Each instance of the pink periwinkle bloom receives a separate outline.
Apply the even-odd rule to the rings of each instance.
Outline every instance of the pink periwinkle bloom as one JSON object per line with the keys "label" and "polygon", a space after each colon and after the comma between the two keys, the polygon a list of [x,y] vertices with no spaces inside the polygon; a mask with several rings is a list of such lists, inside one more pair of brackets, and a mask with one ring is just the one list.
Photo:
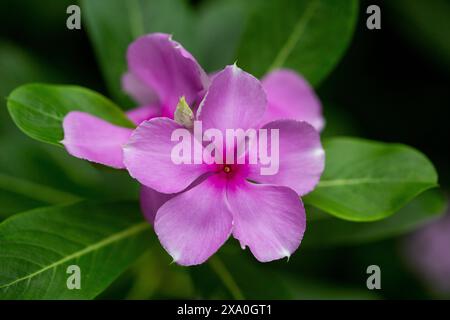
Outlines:
{"label": "pink periwinkle bloom", "polygon": [[[141,123],[131,136],[124,149],[124,163],[130,174],[142,184],[162,193],[174,195],[157,210],[154,222],[154,229],[164,247],[178,264],[193,265],[202,263],[218,250],[231,234],[240,241],[242,248],[248,246],[258,260],[264,262],[290,256],[299,246],[305,230],[306,223],[304,207],[299,197],[311,191],[318,182],[324,167],[324,153],[320,141],[319,133],[307,122],[292,120],[277,120],[264,124],[262,128],[279,130],[279,171],[272,175],[262,175],[259,164],[238,163],[233,160],[223,163],[176,164],[172,160],[172,151],[178,142],[171,139],[172,133],[183,126],[166,117],[158,117]],[[220,130],[224,137],[226,129],[242,129],[259,128],[267,107],[266,94],[259,80],[233,65],[215,75],[209,88],[196,113],[196,120],[201,122],[204,130],[211,128]],[[192,146],[195,142],[194,134],[190,135]]]}
{"label": "pink periwinkle bloom", "polygon": [[[64,118],[64,144],[69,153],[73,156],[116,168],[126,168],[141,184],[141,207],[146,218],[154,227],[162,244],[178,264],[186,265],[200,264],[210,256],[232,235],[241,242],[242,247],[248,246],[258,260],[269,261],[288,256],[299,247],[305,228],[305,212],[299,197],[311,191],[317,183],[323,170],[324,156],[318,133],[324,125],[320,102],[309,84],[298,74],[289,70],[274,70],[260,81],[233,65],[209,78],[190,53],[168,35],[157,33],[140,37],[129,46],[127,54],[129,71],[122,78],[123,88],[141,105],[126,114],[139,127],[135,130],[117,126],[84,112],[71,112]],[[196,114],[196,119],[203,121],[203,126],[221,129],[276,128],[280,130],[280,165],[277,175],[262,176],[257,165],[174,165],[170,158],[171,142],[170,133],[181,126],[173,120],[178,101],[183,95]]]}

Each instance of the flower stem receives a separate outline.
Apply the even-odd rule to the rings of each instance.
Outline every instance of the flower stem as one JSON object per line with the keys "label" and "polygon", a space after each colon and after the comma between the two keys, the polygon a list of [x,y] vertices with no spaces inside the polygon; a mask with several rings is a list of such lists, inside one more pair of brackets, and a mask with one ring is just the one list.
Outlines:
{"label": "flower stem", "polygon": [[209,265],[222,281],[225,286],[229,291],[235,300],[241,300],[245,299],[240,289],[230,273],[220,258],[216,255],[209,259]]}

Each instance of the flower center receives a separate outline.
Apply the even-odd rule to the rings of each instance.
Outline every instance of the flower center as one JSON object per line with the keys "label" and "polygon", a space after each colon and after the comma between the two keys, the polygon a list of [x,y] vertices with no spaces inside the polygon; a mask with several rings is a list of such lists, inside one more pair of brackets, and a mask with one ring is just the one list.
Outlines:
{"label": "flower center", "polygon": [[226,173],[230,173],[232,171],[230,166],[229,165],[225,165],[223,168],[223,171]]}

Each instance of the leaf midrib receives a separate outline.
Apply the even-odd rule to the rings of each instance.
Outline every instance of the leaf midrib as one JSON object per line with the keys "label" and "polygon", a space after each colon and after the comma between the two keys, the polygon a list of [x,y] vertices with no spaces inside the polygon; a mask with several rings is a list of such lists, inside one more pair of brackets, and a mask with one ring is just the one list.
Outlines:
{"label": "leaf midrib", "polygon": [[276,56],[273,62],[268,69],[267,72],[268,73],[274,69],[282,67],[303,34],[307,25],[309,22],[318,6],[319,0],[316,0],[311,2],[309,6],[307,6],[303,13],[299,17],[297,22],[295,25],[291,34]]}
{"label": "leaf midrib", "polygon": [[[41,108],[39,109],[35,109],[31,107],[27,104],[25,104],[17,100],[11,99],[13,98],[8,98],[8,100],[10,108],[16,108],[18,107],[26,109],[32,112],[39,113],[47,117],[57,121],[60,122],[62,121],[64,117],[54,114],[49,113],[45,111]],[[15,106],[11,105],[14,104],[15,104]]]}
{"label": "leaf midrib", "polygon": [[0,286],[0,289],[4,289],[22,281],[28,280],[46,271],[56,267],[66,262],[80,257],[89,253],[107,246],[113,243],[141,232],[145,230],[150,228],[150,226],[147,222],[143,221],[117,233],[111,235],[98,242],[91,244],[87,246],[81,250],[75,252],[61,259],[56,261],[49,265],[23,277],[17,279],[9,283]]}

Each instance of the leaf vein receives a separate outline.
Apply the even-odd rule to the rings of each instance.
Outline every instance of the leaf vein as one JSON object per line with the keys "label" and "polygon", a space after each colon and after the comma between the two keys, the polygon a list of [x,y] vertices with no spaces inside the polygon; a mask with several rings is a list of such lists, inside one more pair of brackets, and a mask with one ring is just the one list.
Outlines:
{"label": "leaf vein", "polygon": [[311,3],[305,10],[303,14],[299,17],[298,21],[294,27],[293,31],[288,38],[286,42],[282,47],[269,68],[267,73],[274,69],[278,68],[283,66],[288,57],[291,53],[305,30],[306,26],[312,17],[318,5],[318,0]]}
{"label": "leaf vein", "polygon": [[56,267],[66,262],[80,257],[91,252],[101,248],[109,245],[120,240],[141,232],[151,227],[147,222],[142,222],[135,225],[124,230],[114,234],[96,243],[90,245],[81,250],[75,252],[43,268],[23,277],[17,279],[11,282],[4,285],[0,286],[0,289],[6,288],[25,280],[29,281],[34,277],[48,270]]}

